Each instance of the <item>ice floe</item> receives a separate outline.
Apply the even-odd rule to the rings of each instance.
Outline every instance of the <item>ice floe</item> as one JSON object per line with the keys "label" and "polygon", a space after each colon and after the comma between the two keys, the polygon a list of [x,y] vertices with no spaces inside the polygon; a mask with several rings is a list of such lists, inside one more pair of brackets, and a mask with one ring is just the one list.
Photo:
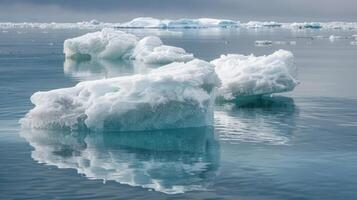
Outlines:
{"label": "ice floe", "polygon": [[158,36],[149,36],[140,40],[134,35],[113,29],[106,28],[100,31],[86,34],[78,37],[65,40],[64,45],[64,53],[67,58],[78,60],[102,59],[119,60],[136,60],[151,64],[167,64],[173,62],[185,62],[193,59],[193,55],[185,52],[182,48],[164,45]]}
{"label": "ice floe", "polygon": [[255,40],[255,45],[258,46],[270,46],[274,43],[272,41],[268,40],[257,40],[256,42]]}
{"label": "ice floe", "polygon": [[293,54],[290,51],[280,50],[268,56],[258,56],[250,55],[248,56],[236,54],[221,55],[221,57],[210,62],[215,65],[216,72],[222,83],[222,85],[218,91],[218,100],[230,101],[251,96],[285,92],[293,90],[298,83],[296,79],[297,75],[297,69],[294,64]]}
{"label": "ice floe", "polygon": [[35,107],[26,114],[25,118],[20,120],[23,127],[36,128],[57,128],[75,130],[80,129],[103,130],[132,131],[151,130],[177,128],[194,127],[212,125],[213,115],[213,105],[215,88],[219,86],[220,82],[215,72],[213,65],[201,60],[196,59],[186,63],[175,62],[153,70],[149,73],[144,75],[139,74],[130,76],[119,77],[108,79],[80,82],[75,87],[58,89],[45,92],[37,92],[31,96],[31,100]]}
{"label": "ice floe", "polygon": [[130,51],[134,48],[136,44],[138,39],[136,36],[112,29],[105,28],[101,31],[90,33],[74,38],[68,39],[64,41],[64,53],[67,58],[78,59],[80,60],[85,59],[95,58],[116,59],[121,59],[130,56]]}

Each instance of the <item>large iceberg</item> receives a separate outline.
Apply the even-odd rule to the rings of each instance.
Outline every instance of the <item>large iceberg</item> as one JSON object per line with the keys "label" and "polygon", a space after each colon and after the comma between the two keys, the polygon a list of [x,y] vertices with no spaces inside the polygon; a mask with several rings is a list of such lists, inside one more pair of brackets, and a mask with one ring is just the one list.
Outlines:
{"label": "large iceberg", "polygon": [[230,101],[245,97],[260,96],[260,95],[292,91],[298,83],[296,79],[297,75],[297,70],[294,64],[293,54],[290,51],[280,50],[268,56],[261,56],[257,57],[253,55],[245,56],[246,55],[233,54],[223,55],[219,58],[210,62],[215,65],[216,72],[222,83],[222,85],[218,91],[218,100]]}
{"label": "large iceberg", "polygon": [[153,70],[149,73],[144,75],[140,74],[101,80],[80,82],[75,87],[58,89],[45,92],[37,92],[31,96],[31,100],[35,107],[20,121],[24,127],[37,128],[56,128],[75,130],[81,129],[100,130],[135,131],[207,126],[213,124],[213,105],[215,88],[219,86],[220,82],[215,72],[213,65],[201,60],[196,59],[186,63],[176,62]]}
{"label": "large iceberg", "polygon": [[136,36],[118,30],[105,28],[101,31],[86,34],[78,37],[65,40],[64,45],[64,53],[67,58],[75,60],[105,59],[114,60],[137,60],[149,64],[167,64],[173,62],[184,62],[192,60],[194,58],[192,54],[186,53],[184,49],[167,45],[163,45],[162,41],[157,36],[149,36],[144,38],[139,41]]}

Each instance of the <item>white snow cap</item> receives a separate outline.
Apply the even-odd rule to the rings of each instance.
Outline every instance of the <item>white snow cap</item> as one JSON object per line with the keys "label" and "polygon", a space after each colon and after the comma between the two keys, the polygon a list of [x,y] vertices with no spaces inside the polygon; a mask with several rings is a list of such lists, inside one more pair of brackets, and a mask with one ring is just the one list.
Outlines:
{"label": "white snow cap", "polygon": [[146,37],[139,41],[134,50],[132,56],[135,60],[139,60],[145,63],[152,64],[167,64],[173,62],[185,62],[194,59],[193,54],[189,54],[183,49],[178,47],[163,45],[162,41],[158,37],[154,36],[148,36],[150,37]]}
{"label": "white snow cap", "polygon": [[140,61],[149,64],[167,64],[173,62],[184,62],[192,60],[194,58],[192,54],[186,53],[184,49],[177,47],[163,45],[162,41],[158,37],[154,36],[145,37],[139,41],[136,36],[118,30],[105,28],[101,31],[90,33],[74,38],[65,40],[64,45],[64,53],[66,57],[76,60],[97,58],[102,59],[118,60],[119,59],[126,60],[131,59]]}
{"label": "white snow cap", "polygon": [[218,93],[219,98],[226,100],[233,100],[240,97],[251,96],[292,91],[298,83],[296,79],[297,75],[297,70],[294,65],[293,53],[284,50],[280,50],[268,56],[261,56],[257,57],[253,55],[246,56],[237,54],[233,54],[223,55],[219,58],[210,62],[216,66],[216,72],[222,82],[222,86],[219,88]]}
{"label": "white snow cap", "polygon": [[145,75],[134,75],[101,80],[80,82],[75,87],[52,90],[47,92],[37,92],[31,96],[31,100],[35,107],[20,121],[24,127],[39,128],[56,128],[75,129],[88,128],[93,130],[110,129],[114,129],[118,131],[133,131],[193,127],[212,125],[213,117],[213,109],[214,93],[215,87],[219,86],[220,82],[215,72],[213,65],[201,60],[196,59],[186,63],[180,63],[176,62],[156,69]]}

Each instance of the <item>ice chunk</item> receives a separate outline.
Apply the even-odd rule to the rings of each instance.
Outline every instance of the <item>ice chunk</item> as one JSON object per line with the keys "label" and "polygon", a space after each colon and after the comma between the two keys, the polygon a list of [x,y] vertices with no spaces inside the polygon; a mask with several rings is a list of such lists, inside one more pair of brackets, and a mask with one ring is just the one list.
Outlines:
{"label": "ice chunk", "polygon": [[33,148],[31,155],[32,159],[40,163],[66,169],[72,169],[76,170],[78,174],[84,175],[86,178],[107,181],[113,181],[131,186],[137,186],[169,194],[183,193],[188,191],[205,190],[213,184],[216,176],[219,164],[219,146],[214,137],[213,128],[209,127],[141,132],[106,132],[86,134],[82,132],[71,133],[60,131],[37,130],[25,131],[21,132],[21,136],[25,138]]}
{"label": "ice chunk", "polygon": [[218,99],[227,100],[234,100],[243,97],[285,92],[293,90],[298,83],[296,79],[297,75],[297,70],[294,65],[293,55],[290,51],[280,50],[268,56],[261,56],[257,57],[253,55],[246,56],[237,54],[233,54],[223,55],[217,59],[210,62],[216,66],[216,72],[222,82],[222,86],[218,89]]}
{"label": "ice chunk", "polygon": [[190,54],[186,53],[184,49],[177,47],[163,45],[161,39],[155,36],[148,36],[150,37],[146,37],[139,41],[135,48],[133,52],[132,58],[149,64],[167,64],[173,62],[184,62],[189,61],[193,59],[193,54]]}
{"label": "ice chunk", "polygon": [[239,21],[236,21],[224,19],[220,19],[204,18],[199,18],[198,21],[200,25],[199,24],[199,28],[206,28],[215,27],[228,28],[232,28],[239,27],[240,23]]}
{"label": "ice chunk", "polygon": [[272,45],[273,42],[269,40],[258,40],[256,41],[255,42],[255,46],[268,46]]}
{"label": "ice chunk", "polygon": [[112,29],[108,29],[106,28],[101,31],[90,33],[75,38],[64,40],[64,53],[67,58],[82,59],[96,58],[115,59],[119,59],[130,56],[128,54],[135,46],[137,42],[136,36]]}
{"label": "ice chunk", "polygon": [[141,18],[136,18],[129,22],[124,23],[120,25],[120,27],[133,28],[165,28],[167,27],[167,23],[164,21],[157,19],[149,17],[139,17]]}
{"label": "ice chunk", "polygon": [[268,27],[270,28],[281,27],[282,25],[281,23],[275,22],[274,21],[268,22],[251,21],[250,21],[247,23],[243,25],[248,28],[253,28],[257,29],[258,28]]}
{"label": "ice chunk", "polygon": [[136,131],[191,127],[196,127],[208,125],[212,125],[213,112],[212,103],[214,100],[214,90],[220,83],[214,69],[214,66],[204,61],[196,59],[186,63],[173,63],[153,70],[149,73],[145,75],[140,74],[101,80],[81,82],[72,88],[66,88],[43,92],[37,92],[30,98],[35,107],[20,121],[24,127],[39,128],[85,129],[98,130]]}
{"label": "ice chunk", "polygon": [[192,54],[186,53],[184,49],[177,47],[163,45],[162,41],[157,36],[149,36],[142,39],[138,42],[138,39],[134,35],[111,29],[103,29],[102,31],[86,34],[82,36],[65,40],[64,45],[64,51],[66,58],[70,58],[76,60],[89,60],[93,58],[96,59],[127,60],[131,59],[141,61],[148,64],[157,64],[161,65],[173,62],[184,62],[192,60],[194,58]]}
{"label": "ice chunk", "polygon": [[294,29],[321,29],[323,27],[320,23],[316,22],[305,22],[303,23],[294,23],[290,24],[290,27]]}

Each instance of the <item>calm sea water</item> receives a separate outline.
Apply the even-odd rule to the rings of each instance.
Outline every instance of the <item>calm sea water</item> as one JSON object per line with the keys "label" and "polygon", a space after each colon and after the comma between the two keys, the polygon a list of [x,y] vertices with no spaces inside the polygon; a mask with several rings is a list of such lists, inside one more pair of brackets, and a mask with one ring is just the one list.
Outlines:
{"label": "calm sea water", "polygon": [[[32,107],[29,98],[34,92],[72,86],[79,81],[131,74],[136,72],[131,67],[118,68],[116,63],[87,63],[79,65],[65,62],[62,52],[63,39],[80,35],[86,32],[82,30],[16,30],[0,31],[0,199],[174,199],[357,199],[357,92],[356,88],[357,62],[357,47],[350,44],[350,37],[332,42],[325,38],[318,39],[313,36],[328,36],[332,34],[349,37],[357,31],[293,31],[276,29],[260,30],[222,30],[208,29],[178,31],[132,30],[136,35],[159,35],[166,44],[182,47],[199,58],[210,60],[227,53],[254,54],[258,55],[269,54],[278,49],[287,49],[294,53],[301,83],[293,92],[265,98],[255,104],[242,107],[232,104],[217,105],[215,109],[215,127],[132,133],[73,134],[57,131],[26,132],[21,130],[18,122]],[[296,41],[296,45],[277,44],[267,47],[254,46],[254,40]]]}

